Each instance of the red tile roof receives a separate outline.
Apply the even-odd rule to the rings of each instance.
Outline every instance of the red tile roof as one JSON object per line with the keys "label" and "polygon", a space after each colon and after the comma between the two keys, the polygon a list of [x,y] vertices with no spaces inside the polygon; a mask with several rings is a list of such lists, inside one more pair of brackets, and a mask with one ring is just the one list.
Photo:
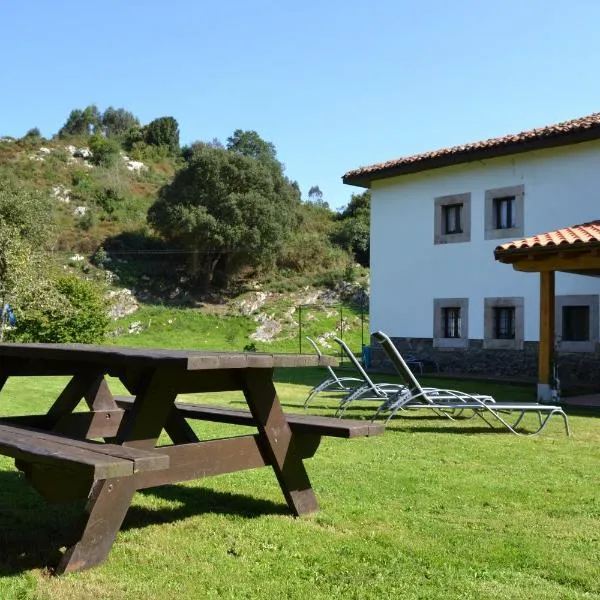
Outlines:
{"label": "red tile roof", "polygon": [[522,250],[529,250],[539,248],[555,249],[559,247],[571,247],[592,244],[600,244],[600,220],[596,220],[591,222],[564,228],[513,241],[497,246],[495,250],[495,255],[497,259],[507,253]]}
{"label": "red tile roof", "polygon": [[514,134],[442,149],[387,161],[355,169],[347,172],[343,177],[343,182],[348,184],[369,187],[372,180],[395,176],[488,158],[592,140],[600,138],[600,113],[594,113],[587,116]]}

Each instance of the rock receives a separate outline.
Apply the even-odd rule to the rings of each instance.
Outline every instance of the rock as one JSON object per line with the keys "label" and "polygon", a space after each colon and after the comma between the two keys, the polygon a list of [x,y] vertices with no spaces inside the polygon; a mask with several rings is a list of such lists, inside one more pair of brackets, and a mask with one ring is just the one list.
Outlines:
{"label": "rock", "polygon": [[253,292],[245,298],[239,302],[238,307],[239,312],[243,315],[246,316],[256,312],[257,310],[263,306],[268,297],[268,293],[264,292]]}
{"label": "rock", "polygon": [[70,261],[75,262],[80,262],[85,260],[85,257],[81,255],[77,254],[75,254],[69,258]]}
{"label": "rock", "polygon": [[105,281],[108,283],[114,283],[118,281],[119,279],[118,275],[117,275],[113,272],[109,270],[105,270]]}
{"label": "rock", "polygon": [[129,325],[128,329],[128,333],[133,334],[140,334],[143,329],[142,325],[140,321],[134,321]]}
{"label": "rock", "polygon": [[51,192],[55,199],[61,202],[66,203],[70,203],[70,194],[71,190],[62,185],[59,184],[52,187]]}
{"label": "rock", "polygon": [[115,320],[134,313],[138,310],[139,306],[131,290],[126,288],[118,290],[112,290],[105,295],[110,304],[110,308],[107,315],[111,318]]}
{"label": "rock", "polygon": [[76,216],[83,216],[87,213],[88,209],[87,207],[83,206],[78,206],[74,208],[73,213]]}
{"label": "rock", "polygon": [[130,171],[140,173],[138,172],[146,171],[148,168],[143,162],[130,159],[128,156],[123,155],[123,160],[127,169]]}
{"label": "rock", "polygon": [[92,153],[90,149],[87,147],[82,147],[80,148],[76,148],[74,152],[73,151],[73,156],[77,158],[88,159],[92,157]]}
{"label": "rock", "polygon": [[248,337],[253,340],[265,342],[271,342],[276,335],[281,332],[282,328],[280,323],[271,317],[264,315],[259,326],[255,332]]}

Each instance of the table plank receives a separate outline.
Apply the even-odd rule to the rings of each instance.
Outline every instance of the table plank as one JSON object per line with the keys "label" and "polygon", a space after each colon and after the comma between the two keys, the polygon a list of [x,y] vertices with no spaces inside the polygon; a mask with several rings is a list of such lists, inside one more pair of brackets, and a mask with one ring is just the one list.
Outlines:
{"label": "table plank", "polygon": [[112,367],[149,367],[159,364],[163,367],[171,367],[187,370],[238,369],[254,368],[335,366],[339,363],[337,357],[299,354],[239,353],[207,351],[137,348],[80,344],[12,343],[1,343],[0,348],[0,358],[21,358],[25,361],[8,365],[8,373],[13,374],[15,369],[24,374],[56,370],[58,362],[72,365],[91,363],[96,367],[103,367],[109,374]]}
{"label": "table plank", "polygon": [[78,440],[59,434],[41,431],[37,429],[20,426],[16,427],[7,423],[0,419],[0,435],[9,435],[10,432],[23,439],[30,451],[35,451],[36,445],[42,448],[60,448],[61,445],[66,447],[65,452],[69,452],[73,456],[77,455],[76,449],[89,454],[81,455],[83,462],[92,465],[103,464],[103,456],[107,457],[106,464],[120,463],[124,459],[132,462],[131,466],[123,471],[111,476],[120,476],[141,470],[156,470],[168,468],[168,457],[157,452],[141,450],[115,444],[107,444],[84,440]]}

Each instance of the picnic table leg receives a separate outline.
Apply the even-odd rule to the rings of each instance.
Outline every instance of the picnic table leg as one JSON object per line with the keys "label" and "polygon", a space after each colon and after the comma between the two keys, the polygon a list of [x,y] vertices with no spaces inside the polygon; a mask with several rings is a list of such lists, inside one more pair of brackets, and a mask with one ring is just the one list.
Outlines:
{"label": "picnic table leg", "polygon": [[249,369],[245,371],[243,391],[250,410],[256,422],[265,458],[269,460],[274,470],[283,493],[289,507],[295,515],[299,515],[317,511],[318,505],[302,460],[295,446],[294,438],[281,407],[272,379],[273,369]]}
{"label": "picnic table leg", "polygon": [[[124,417],[117,435],[118,443],[142,449],[153,449],[163,429],[167,425],[182,425],[170,419],[177,394],[176,384],[175,384],[177,373],[172,372],[168,369],[154,369],[148,371],[138,383],[123,381],[129,392],[135,394],[134,404]],[[191,441],[193,433],[190,427],[187,431],[181,426],[178,440]]]}
{"label": "picnic table leg", "polygon": [[102,375],[102,374],[95,371],[84,371],[72,377],[72,378],[47,413],[49,420],[49,425],[53,430],[60,420],[74,410],[84,396]]}
{"label": "picnic table leg", "polygon": [[105,561],[130,505],[135,489],[133,478],[127,477],[95,481],[88,498],[83,517],[77,530],[77,542],[66,550],[55,572],[59,574],[91,568]]}

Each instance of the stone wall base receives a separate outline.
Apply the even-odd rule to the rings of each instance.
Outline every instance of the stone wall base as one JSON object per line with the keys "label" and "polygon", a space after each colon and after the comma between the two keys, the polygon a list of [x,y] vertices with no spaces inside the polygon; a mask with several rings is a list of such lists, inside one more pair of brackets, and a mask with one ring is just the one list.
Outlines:
{"label": "stone wall base", "polygon": [[[433,348],[433,338],[391,338],[403,356],[412,355],[423,360],[423,372],[435,372],[437,364],[440,373],[487,377],[530,378],[535,381],[538,373],[538,342],[525,341],[523,350],[483,349],[483,340],[471,339],[466,348],[451,349],[447,348]],[[600,386],[600,346],[596,345],[595,352],[559,353],[557,357],[559,377],[562,385],[568,383],[574,383]],[[390,372],[394,369],[387,357],[376,341],[372,339],[371,363],[373,368]]]}

